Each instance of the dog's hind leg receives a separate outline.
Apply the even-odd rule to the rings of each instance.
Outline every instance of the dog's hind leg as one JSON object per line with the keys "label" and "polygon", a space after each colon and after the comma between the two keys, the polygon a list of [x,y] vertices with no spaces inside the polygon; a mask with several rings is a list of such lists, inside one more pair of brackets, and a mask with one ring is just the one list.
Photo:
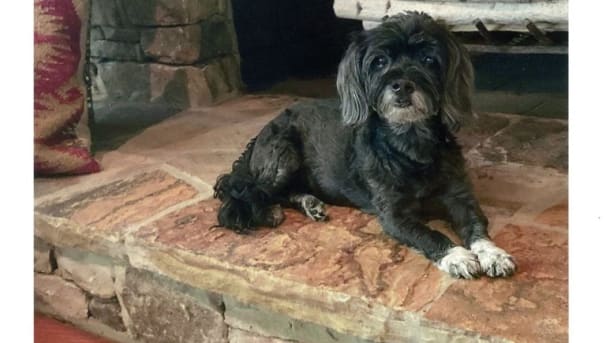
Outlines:
{"label": "dog's hind leg", "polygon": [[325,210],[325,204],[319,199],[312,195],[308,194],[291,194],[288,199],[290,206],[294,207],[303,213],[308,217],[316,221],[326,221],[328,217]]}
{"label": "dog's hind leg", "polygon": [[215,194],[222,202],[218,215],[219,225],[239,231],[246,231],[259,226],[267,226],[274,227],[280,224],[284,217],[279,203],[290,193],[288,189],[289,182],[300,166],[300,153],[298,149],[296,131],[289,125],[290,119],[290,112],[286,111],[264,127],[257,137],[248,146],[244,153],[234,164],[231,173],[220,176],[215,187]]}

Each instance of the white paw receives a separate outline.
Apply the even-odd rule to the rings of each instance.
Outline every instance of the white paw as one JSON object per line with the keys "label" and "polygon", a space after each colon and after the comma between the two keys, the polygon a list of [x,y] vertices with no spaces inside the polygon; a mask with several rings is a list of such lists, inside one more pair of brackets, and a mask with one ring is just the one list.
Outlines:
{"label": "white paw", "polygon": [[446,255],[436,263],[438,268],[443,271],[449,273],[452,277],[469,279],[474,278],[481,272],[481,266],[476,255],[469,250],[459,246],[448,249]]}
{"label": "white paw", "polygon": [[328,217],[325,210],[325,204],[319,199],[312,195],[298,195],[291,198],[291,201],[298,202],[306,215],[307,216],[315,221],[327,221]]}
{"label": "white paw", "polygon": [[512,256],[489,240],[483,239],[472,243],[470,247],[472,252],[474,252],[478,257],[483,272],[490,277],[502,277],[512,275],[517,267]]}

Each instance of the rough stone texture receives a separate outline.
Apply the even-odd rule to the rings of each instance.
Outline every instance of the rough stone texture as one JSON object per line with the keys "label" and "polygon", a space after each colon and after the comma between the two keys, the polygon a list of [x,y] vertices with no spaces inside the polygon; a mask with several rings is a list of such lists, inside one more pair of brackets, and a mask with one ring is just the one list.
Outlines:
{"label": "rough stone texture", "polygon": [[184,107],[195,107],[211,105],[215,100],[210,88],[206,75],[205,68],[189,66],[170,66],[158,64],[150,65],[151,100],[155,102],[160,101],[173,104]]}
{"label": "rough stone texture", "polygon": [[517,259],[518,271],[511,279],[496,281],[485,279],[470,283],[458,282],[452,285],[432,306],[427,314],[428,318],[447,323],[454,326],[490,335],[501,336],[516,342],[567,342],[568,312],[568,253],[567,234],[544,230],[534,227],[509,225],[495,237],[495,241],[513,255]]}
{"label": "rough stone texture", "polygon": [[114,176],[120,179],[110,178],[101,186],[97,183],[87,182],[44,198],[36,204],[35,223],[35,235],[40,238],[56,246],[71,247],[111,257],[126,263],[124,239],[128,232],[148,221],[171,211],[208,197],[213,193],[210,187],[185,174],[181,175],[192,182],[194,186],[169,174],[156,166],[141,170],[136,169],[127,174],[119,173]]}
{"label": "rough stone texture", "polygon": [[141,44],[146,56],[160,62],[172,64],[192,64],[200,59],[202,34],[200,25],[186,25],[188,26],[166,27],[160,27],[142,31]]}
{"label": "rough stone texture", "polygon": [[54,314],[66,319],[86,319],[88,315],[88,305],[85,293],[75,285],[55,275],[34,274],[34,288],[36,307],[45,306],[49,308]]}
{"label": "rough stone texture", "polygon": [[103,30],[102,28],[97,26],[98,27],[91,27],[90,30],[90,38],[91,42],[94,41],[99,40],[103,40],[105,39],[104,35]]}
{"label": "rough stone texture", "polygon": [[[96,65],[98,74],[93,80],[94,109],[98,111],[118,104],[137,102],[166,104],[180,109],[203,106],[225,100],[238,94],[242,87],[237,40],[229,0],[186,0],[182,1],[166,0],[94,0],[92,8],[91,49],[92,62]],[[165,89],[166,83],[154,84],[162,75],[154,75],[154,71],[163,68],[157,64],[175,66],[176,77],[170,78],[171,84],[165,94],[157,94],[158,89]]]}
{"label": "rough stone texture", "polygon": [[370,341],[365,340],[355,337],[342,334],[323,326],[308,322],[298,320],[279,314],[241,303],[230,297],[224,296],[225,308],[225,322],[230,328],[229,339],[230,343],[235,342],[247,342],[246,338],[253,342],[283,342],[282,338],[291,341],[322,343],[330,343],[334,342],[349,343],[370,343]]}
{"label": "rough stone texture", "polygon": [[201,54],[200,56],[203,61],[213,57],[236,53],[237,51],[235,39],[236,35],[233,29],[233,23],[219,18],[207,20],[201,24]]}
{"label": "rough stone texture", "polygon": [[238,90],[241,85],[239,74],[239,63],[234,56],[229,56],[209,63],[205,69],[205,74],[212,96],[217,101],[228,99],[238,93]]}
{"label": "rough stone texture", "polygon": [[284,340],[277,338],[261,336],[250,332],[237,329],[231,327],[229,328],[228,339],[229,343],[297,343],[292,340]]}
{"label": "rough stone texture", "polygon": [[150,65],[131,62],[104,62],[102,63],[96,63],[100,76],[107,89],[107,101],[118,102],[147,102],[151,99],[150,88]]}
{"label": "rough stone texture", "polygon": [[122,7],[122,0],[91,0],[91,25],[94,26],[100,25],[111,26],[122,26],[128,24],[128,17]]}
{"label": "rough stone texture", "polygon": [[104,299],[96,297],[92,297],[89,303],[89,313],[93,318],[98,320],[104,324],[118,331],[122,332],[126,331],[126,329],[121,316],[121,307],[119,302],[117,298]]}
{"label": "rough stone texture", "polygon": [[108,59],[119,61],[144,61],[144,54],[139,44],[135,43],[117,41],[103,40],[94,40],[96,41],[91,41],[90,48],[91,57],[95,58]]}
{"label": "rough stone texture", "polygon": [[98,27],[94,29],[100,30],[102,34],[102,37],[95,37],[91,36],[91,41],[94,41],[98,39],[103,39],[111,41],[128,42],[135,43],[139,43],[141,38],[141,31],[137,29],[129,28],[103,27]]}
{"label": "rough stone texture", "polygon": [[[131,102],[165,104],[181,108],[185,108],[207,106],[227,99],[239,93],[239,89],[242,87],[239,75],[239,64],[235,56],[228,56],[207,65],[183,66],[152,63],[145,64],[130,62],[97,62],[101,77],[107,89],[106,98],[97,102],[97,107],[114,102]],[[133,75],[127,79],[123,75]]]}
{"label": "rough stone texture", "polygon": [[456,135],[465,152],[490,137],[510,124],[511,119],[507,117],[488,113],[477,113],[477,118],[471,118],[462,126],[460,131]]}
{"label": "rough stone texture", "polygon": [[101,298],[109,299],[115,296],[113,276],[113,268],[112,263],[105,258],[92,254],[59,249],[56,252],[57,267],[58,265],[57,274],[67,280],[71,280],[82,289],[91,294]]}
{"label": "rough stone texture", "polygon": [[479,148],[480,152],[489,160],[497,162],[513,162],[544,167],[554,168],[560,171],[566,171],[568,167],[568,158],[567,139],[568,135],[567,124],[559,121],[550,121],[528,118],[524,118],[513,124],[488,141]]}
{"label": "rough stone texture", "polygon": [[227,342],[227,328],[223,321],[220,301],[217,297],[155,276],[150,273],[128,268],[122,296],[126,308],[132,321],[132,331],[136,337],[148,342],[170,343],[175,342],[205,342],[214,343]]}
{"label": "rough stone texture", "polygon": [[52,273],[55,268],[53,258],[53,253],[52,246],[41,240],[35,237],[34,244],[34,271],[41,273]]}
{"label": "rough stone texture", "polygon": [[118,181],[89,190],[66,200],[40,205],[38,211],[49,216],[69,219],[78,225],[97,231],[117,232],[152,216],[157,212],[197,196],[197,190],[189,184],[162,171],[153,171],[147,173],[139,174],[129,179]]}
{"label": "rough stone texture", "polygon": [[222,96],[225,99],[234,95],[238,94],[238,90],[242,88],[243,86],[240,75],[240,59],[238,54],[227,55],[219,59],[219,63],[224,75],[224,80],[229,86],[229,93]]}
{"label": "rough stone texture", "polygon": [[125,10],[131,22],[136,25],[145,26],[151,26],[155,25],[168,26],[188,24],[194,24],[208,17],[213,14],[219,14],[219,4],[220,0],[185,0],[181,1],[167,0],[123,0]]}

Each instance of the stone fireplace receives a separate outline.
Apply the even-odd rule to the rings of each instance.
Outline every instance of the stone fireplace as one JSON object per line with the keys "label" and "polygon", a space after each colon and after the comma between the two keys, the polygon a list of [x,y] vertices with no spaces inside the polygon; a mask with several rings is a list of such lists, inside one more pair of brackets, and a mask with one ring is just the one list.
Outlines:
{"label": "stone fireplace", "polygon": [[266,0],[253,2],[244,0],[91,0],[90,56],[93,70],[93,99],[95,110],[117,103],[148,103],[179,108],[201,107],[213,104],[234,96],[244,89],[255,91],[291,76],[301,77],[333,74],[348,41],[347,34],[362,29],[360,21],[339,19],[334,14],[332,0]]}
{"label": "stone fireplace", "polygon": [[231,8],[229,0],[92,0],[90,42],[90,57],[94,73],[93,90],[93,100],[96,110],[109,104],[122,102],[163,104],[183,108],[209,105],[233,96],[242,88],[240,76],[240,61]]}

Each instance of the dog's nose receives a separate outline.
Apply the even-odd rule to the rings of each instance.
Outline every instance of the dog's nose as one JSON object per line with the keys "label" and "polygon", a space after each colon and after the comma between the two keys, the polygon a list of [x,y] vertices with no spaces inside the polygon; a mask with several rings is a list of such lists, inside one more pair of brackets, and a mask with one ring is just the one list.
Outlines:
{"label": "dog's nose", "polygon": [[412,94],[415,90],[415,86],[413,82],[409,81],[405,80],[407,81],[397,81],[392,84],[391,87],[394,92],[397,93],[403,92],[407,94]]}

